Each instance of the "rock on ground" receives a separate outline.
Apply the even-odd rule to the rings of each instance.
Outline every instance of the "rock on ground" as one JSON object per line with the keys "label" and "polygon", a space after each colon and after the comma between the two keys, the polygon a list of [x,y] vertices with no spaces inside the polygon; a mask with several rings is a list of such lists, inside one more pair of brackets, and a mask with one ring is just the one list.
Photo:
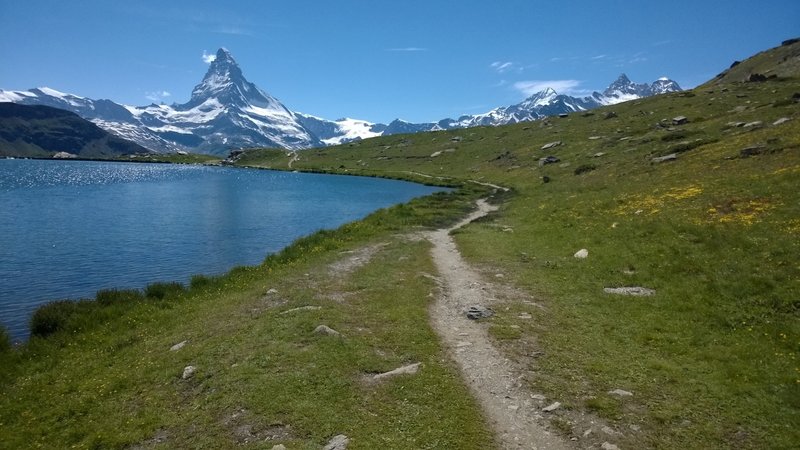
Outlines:
{"label": "rock on ground", "polygon": [[601,449],[604,450],[619,450],[619,447],[615,445],[608,442],[603,442],[602,446],[601,444]]}
{"label": "rock on ground", "polygon": [[189,365],[184,368],[182,376],[182,379],[188,379],[194,376],[196,370],[195,366],[193,366]]}
{"label": "rock on ground", "polygon": [[562,141],[555,141],[546,144],[541,147],[541,150],[545,150],[549,149],[554,148],[561,145],[562,143]]}
{"label": "rock on ground", "polygon": [[583,259],[587,258],[589,253],[587,249],[581,249],[575,253],[574,256],[574,257],[579,259]]}
{"label": "rock on ground", "polygon": [[183,348],[188,342],[189,341],[185,340],[183,341],[178,343],[174,345],[170,348],[170,351],[177,351]]}
{"label": "rock on ground", "polygon": [[652,158],[651,161],[655,163],[659,163],[664,162],[677,160],[677,155],[676,153],[672,153],[667,155]]}
{"label": "rock on ground", "polygon": [[315,328],[314,332],[315,334],[332,336],[341,336],[341,333],[325,325],[319,325],[319,326]]}
{"label": "rock on ground", "polygon": [[626,397],[633,396],[633,393],[620,389],[614,389],[614,390],[607,392],[612,395],[616,395],[622,397]]}
{"label": "rock on ground", "polygon": [[495,313],[492,309],[482,306],[471,306],[466,312],[467,318],[474,320],[478,320],[478,319],[491,317]]}
{"label": "rock on ground", "polygon": [[541,409],[545,412],[550,412],[554,411],[559,408],[560,408],[561,404],[560,402],[555,402]]}
{"label": "rock on ground", "polygon": [[653,296],[656,292],[655,290],[638,286],[633,287],[623,287],[613,288],[607,287],[603,289],[604,292],[610,294],[624,295],[635,296]]}
{"label": "rock on ground", "polygon": [[400,375],[411,374],[416,374],[421,364],[420,362],[400,367],[388,372],[383,373],[374,375],[373,378],[374,381],[378,381]]}
{"label": "rock on ground", "polygon": [[347,446],[349,443],[349,438],[345,435],[342,434],[334,436],[324,447],[323,450],[346,450]]}
{"label": "rock on ground", "polygon": [[283,315],[288,314],[296,312],[303,311],[318,310],[322,308],[319,306],[308,305],[310,306],[305,306],[294,308],[284,311],[279,314]]}

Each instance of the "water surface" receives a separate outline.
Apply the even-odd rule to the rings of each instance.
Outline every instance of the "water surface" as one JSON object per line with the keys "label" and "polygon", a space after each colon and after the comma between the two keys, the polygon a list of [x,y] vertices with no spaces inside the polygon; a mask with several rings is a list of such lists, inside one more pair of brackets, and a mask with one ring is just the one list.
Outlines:
{"label": "water surface", "polygon": [[141,288],[154,281],[187,281],[192,274],[222,274],[234,266],[259,264],[269,253],[278,251],[300,236],[362,218],[375,210],[442,189],[405,182],[370,178],[181,165],[31,160],[0,160],[0,320],[15,338],[26,338],[29,316],[39,304],[58,299],[91,298],[97,290],[112,288]]}

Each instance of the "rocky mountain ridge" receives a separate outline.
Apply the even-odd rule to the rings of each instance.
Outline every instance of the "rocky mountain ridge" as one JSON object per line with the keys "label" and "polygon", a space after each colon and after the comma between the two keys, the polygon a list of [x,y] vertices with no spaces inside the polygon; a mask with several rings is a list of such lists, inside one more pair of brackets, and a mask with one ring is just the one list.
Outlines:
{"label": "rocky mountain ridge", "polygon": [[312,115],[293,111],[246,79],[241,69],[227,49],[220,48],[201,82],[193,88],[190,101],[182,104],[135,106],[120,105],[110,100],[95,100],[46,88],[38,88],[25,91],[0,91],[0,102],[11,102],[27,105],[44,105],[71,111],[114,134],[157,152],[187,151],[225,156],[231,149],[254,147],[275,147],[293,150],[339,144],[377,136],[483,126],[495,126],[535,120],[548,116],[581,111],[643,97],[682,90],[677,83],[664,77],[648,85],[634,83],[623,74],[605,90],[582,98],[559,94],[549,87],[514,105],[497,108],[482,114],[462,116],[456,119],[447,118],[432,123],[412,123],[397,119],[388,124],[383,124],[348,118],[329,120]]}

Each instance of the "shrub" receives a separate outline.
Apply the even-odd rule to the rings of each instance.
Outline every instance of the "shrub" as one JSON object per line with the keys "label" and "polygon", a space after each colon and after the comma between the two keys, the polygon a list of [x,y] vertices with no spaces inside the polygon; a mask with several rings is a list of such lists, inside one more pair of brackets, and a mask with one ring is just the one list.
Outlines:
{"label": "shrub", "polygon": [[183,284],[176,282],[156,282],[147,286],[144,293],[147,298],[160,300],[177,295],[185,291],[185,288]]}
{"label": "shrub", "polygon": [[574,175],[578,175],[595,170],[597,168],[595,165],[589,164],[585,164],[578,166],[574,171]]}
{"label": "shrub", "polygon": [[97,292],[96,297],[96,301],[101,304],[106,305],[123,302],[135,302],[144,299],[143,293],[137,289],[111,289],[107,290],[102,290]]}
{"label": "shrub", "polygon": [[46,337],[65,328],[72,317],[77,311],[77,307],[76,303],[68,300],[62,300],[49,303],[41,306],[35,311],[30,320],[30,328],[32,336]]}

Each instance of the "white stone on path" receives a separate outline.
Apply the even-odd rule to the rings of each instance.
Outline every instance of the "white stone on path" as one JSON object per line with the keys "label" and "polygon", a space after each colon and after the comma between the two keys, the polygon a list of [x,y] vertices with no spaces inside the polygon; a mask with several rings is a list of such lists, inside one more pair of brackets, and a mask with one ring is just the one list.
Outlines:
{"label": "white stone on path", "polygon": [[562,403],[558,402],[554,402],[546,407],[542,408],[542,411],[546,412],[550,412],[554,411],[560,407]]}

